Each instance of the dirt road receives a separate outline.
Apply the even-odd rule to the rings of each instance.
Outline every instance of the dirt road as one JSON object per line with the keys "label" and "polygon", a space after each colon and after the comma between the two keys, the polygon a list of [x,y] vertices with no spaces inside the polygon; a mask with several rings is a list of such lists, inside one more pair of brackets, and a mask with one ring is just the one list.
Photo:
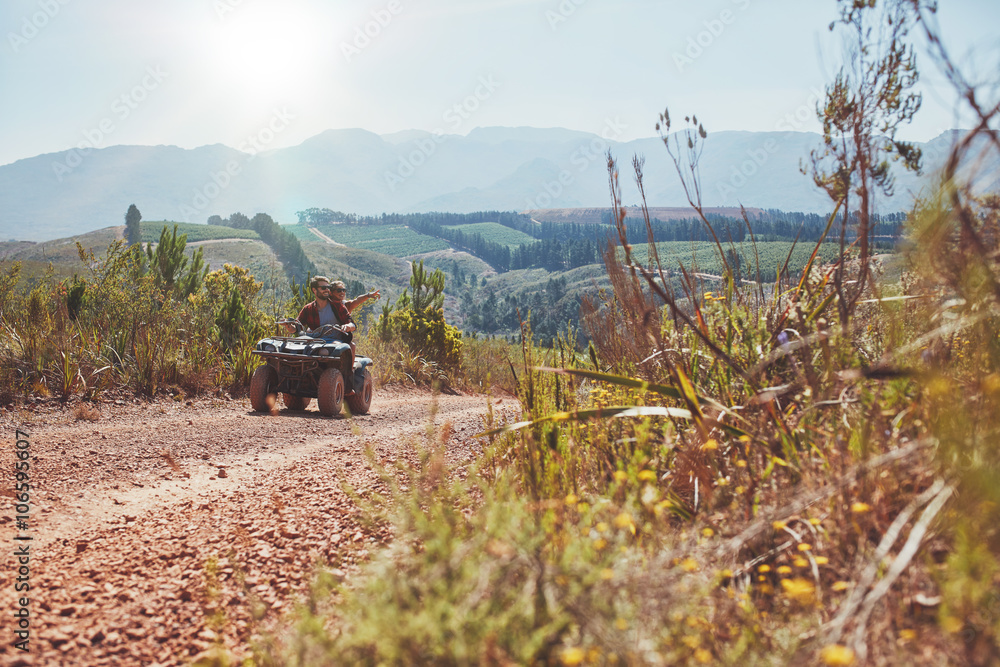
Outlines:
{"label": "dirt road", "polygon": [[[396,388],[377,391],[371,414],[350,420],[323,418],[312,405],[306,413],[253,414],[247,400],[162,401],[150,404],[124,400],[104,404],[97,422],[78,420],[82,412],[51,402],[0,413],[5,434],[0,466],[6,472],[0,486],[5,554],[0,572],[0,665],[180,665],[219,644],[245,656],[250,635],[290,610],[308,586],[313,564],[320,558],[347,579],[385,536],[362,528],[356,507],[342,489],[346,482],[363,497],[379,488],[379,481],[363,454],[367,445],[381,463],[416,461],[414,443],[427,436],[432,404],[436,399],[435,437],[446,437],[449,461],[460,466],[481,451],[471,436],[481,430],[488,399],[482,396],[432,396],[429,392]],[[14,513],[15,428],[29,433],[31,488],[28,530],[16,527]],[[27,653],[14,648],[18,596],[29,596],[30,635]],[[29,592],[14,592],[18,566],[12,553],[26,544],[30,554]],[[492,399],[499,420],[516,418],[516,400]],[[263,611],[263,620],[255,626],[252,609]],[[17,535],[30,536],[31,541],[14,541]]]}

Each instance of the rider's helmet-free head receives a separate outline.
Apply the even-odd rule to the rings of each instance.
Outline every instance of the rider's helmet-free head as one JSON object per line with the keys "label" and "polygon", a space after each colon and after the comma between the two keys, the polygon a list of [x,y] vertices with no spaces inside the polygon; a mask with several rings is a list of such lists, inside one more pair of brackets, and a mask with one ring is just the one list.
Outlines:
{"label": "rider's helmet-free head", "polygon": [[317,275],[312,278],[309,284],[310,288],[314,289],[318,286],[320,282],[329,283],[329,279],[325,276]]}

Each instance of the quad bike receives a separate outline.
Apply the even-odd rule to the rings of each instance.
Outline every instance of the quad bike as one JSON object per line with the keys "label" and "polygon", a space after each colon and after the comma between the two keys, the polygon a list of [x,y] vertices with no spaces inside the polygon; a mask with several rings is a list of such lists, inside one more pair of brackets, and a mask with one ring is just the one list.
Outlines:
{"label": "quad bike", "polygon": [[351,415],[368,414],[372,398],[373,382],[368,367],[373,363],[370,358],[355,355],[353,365],[355,395],[344,398],[345,384],[340,356],[350,342],[351,335],[335,325],[327,325],[312,333],[300,335],[304,328],[298,320],[280,320],[276,325],[294,327],[296,337],[279,335],[259,340],[253,353],[263,358],[266,363],[256,369],[251,379],[250,398],[253,411],[264,412],[270,411],[280,393],[286,407],[291,410],[305,410],[313,398],[317,399],[319,411],[327,417],[341,414],[345,400]]}

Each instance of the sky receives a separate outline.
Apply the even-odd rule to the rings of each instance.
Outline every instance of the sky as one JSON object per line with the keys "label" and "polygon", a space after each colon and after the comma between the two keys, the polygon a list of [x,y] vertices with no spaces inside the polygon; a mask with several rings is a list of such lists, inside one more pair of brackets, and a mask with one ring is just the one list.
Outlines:
{"label": "sky", "polygon": [[[5,0],[0,6],[0,165],[36,155],[89,146],[169,144],[187,148],[219,143],[244,150],[251,137],[265,150],[294,145],[327,129],[362,128],[382,135],[412,129],[461,134],[482,126],[566,127],[627,140],[655,136],[656,117],[667,106],[674,118],[695,113],[708,130],[818,130],[814,106],[841,63],[840,39],[826,27],[837,15],[835,0],[293,0]],[[984,77],[1000,72],[1000,3],[995,0],[942,0],[939,18],[945,41],[954,54]],[[969,125],[926,57],[921,63],[924,108],[900,137],[924,142],[951,128]]]}

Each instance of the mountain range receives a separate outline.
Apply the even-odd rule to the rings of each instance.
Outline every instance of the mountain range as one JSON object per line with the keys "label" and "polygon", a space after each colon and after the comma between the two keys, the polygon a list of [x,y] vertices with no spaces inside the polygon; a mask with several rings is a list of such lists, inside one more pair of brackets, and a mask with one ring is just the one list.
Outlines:
{"label": "mountain range", "polygon": [[[382,136],[362,129],[329,130],[291,147],[252,154],[218,144],[189,149],[172,146],[112,146],[83,152],[77,149],[23,159],[0,167],[0,239],[48,240],[122,223],[125,212],[134,202],[146,218],[204,223],[210,215],[266,212],[279,222],[296,222],[296,211],[316,207],[361,214],[389,212],[516,210],[610,207],[606,150],[618,159],[624,205],[640,202],[630,163],[633,155],[644,156],[644,188],[650,206],[686,206],[687,200],[673,162],[660,137],[618,142],[622,129],[610,120],[598,135],[560,128],[480,127],[463,136],[411,130]],[[722,131],[708,134],[699,162],[702,200],[705,206],[739,206],[821,213],[830,211],[829,201],[799,169],[822,139],[815,133]],[[882,211],[906,210],[942,164],[961,131],[949,131],[923,144],[924,176],[898,172],[894,196],[880,201]],[[1000,190],[1000,158],[993,152],[980,166],[981,190]]]}

